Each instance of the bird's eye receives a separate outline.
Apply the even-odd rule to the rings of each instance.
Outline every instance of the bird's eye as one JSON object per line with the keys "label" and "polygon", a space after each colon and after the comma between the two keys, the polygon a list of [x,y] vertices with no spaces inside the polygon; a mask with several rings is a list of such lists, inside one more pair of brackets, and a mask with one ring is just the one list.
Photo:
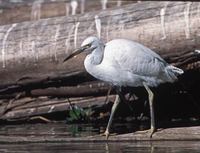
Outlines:
{"label": "bird's eye", "polygon": [[91,43],[86,45],[88,48],[91,47],[92,44]]}

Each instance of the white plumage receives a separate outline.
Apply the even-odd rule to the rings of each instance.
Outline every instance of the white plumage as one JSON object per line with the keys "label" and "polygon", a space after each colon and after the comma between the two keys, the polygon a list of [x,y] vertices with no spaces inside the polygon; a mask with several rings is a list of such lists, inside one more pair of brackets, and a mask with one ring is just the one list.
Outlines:
{"label": "white plumage", "polygon": [[143,86],[143,81],[149,86],[156,86],[161,83],[168,82],[173,82],[177,79],[177,75],[184,73],[182,70],[168,64],[157,54],[148,48],[140,44],[130,40],[124,39],[116,39],[109,42],[104,46],[102,42],[98,38],[94,37],[89,37],[82,43],[82,47],[83,46],[92,42],[91,48],[93,47],[95,48],[91,54],[87,56],[84,62],[85,67],[88,73],[89,73],[96,78],[110,83],[110,84],[118,86],[133,86],[131,87]]}
{"label": "white plumage", "polygon": [[156,131],[155,124],[153,104],[153,99],[154,95],[149,87],[154,87],[162,83],[169,82],[173,82],[177,80],[177,76],[183,73],[183,70],[173,66],[164,61],[161,57],[150,49],[136,42],[130,40],[124,39],[116,39],[109,42],[104,45],[103,42],[96,37],[90,37],[84,40],[80,48],[71,55],[64,60],[66,60],[83,51],[89,52],[84,61],[84,65],[86,69],[86,71],[96,78],[109,83],[114,86],[116,90],[118,95],[115,100],[111,113],[109,121],[105,133],[105,134],[108,139],[110,128],[115,111],[121,99],[124,99],[123,95],[120,93],[121,87],[126,86],[136,87],[140,86],[144,86],[147,91],[149,96],[151,123],[151,132],[150,137]]}

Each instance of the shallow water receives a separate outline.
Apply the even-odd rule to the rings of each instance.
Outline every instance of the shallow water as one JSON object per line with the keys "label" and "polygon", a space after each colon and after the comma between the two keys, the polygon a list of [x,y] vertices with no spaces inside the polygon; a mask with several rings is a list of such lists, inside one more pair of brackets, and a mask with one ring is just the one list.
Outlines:
{"label": "shallow water", "polygon": [[30,152],[39,153],[59,153],[63,152],[70,153],[78,153],[76,152],[85,153],[128,153],[132,152],[137,153],[199,153],[200,151],[200,142],[184,141],[179,142],[175,141],[169,141],[167,142],[146,142],[124,143],[36,143],[14,144],[0,144],[0,152],[5,153],[12,153],[10,152],[17,153],[26,153]]}
{"label": "shallow water", "polygon": [[[151,142],[147,141],[142,141],[144,142],[122,143],[79,143],[66,143],[62,142],[40,143],[0,143],[0,153],[26,153],[30,152],[37,153],[59,153],[61,152],[78,153],[76,152],[85,153],[128,153],[132,152],[137,153],[200,153],[200,141],[155,141]],[[72,125],[68,125],[63,123],[54,123],[52,124],[36,124],[16,125],[12,125],[0,126],[0,136],[5,136],[5,139],[10,136],[19,136],[23,137],[30,136],[36,137],[39,136],[52,136],[57,137],[61,136],[72,137],[82,137],[90,135],[96,135],[103,132],[106,126],[90,125],[85,124],[81,125],[76,124]],[[123,124],[116,124],[115,129],[119,130],[120,129],[127,130],[129,131],[133,125]]]}

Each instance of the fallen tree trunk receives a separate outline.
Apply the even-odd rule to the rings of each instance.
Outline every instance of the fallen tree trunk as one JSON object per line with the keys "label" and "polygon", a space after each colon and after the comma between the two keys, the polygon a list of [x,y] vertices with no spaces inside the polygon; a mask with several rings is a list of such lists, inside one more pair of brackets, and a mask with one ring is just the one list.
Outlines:
{"label": "fallen tree trunk", "polygon": [[86,82],[92,81],[95,79],[86,73],[87,72],[81,71],[77,71],[79,72],[69,73],[62,76],[54,76],[38,78],[26,77],[20,78],[16,83],[5,85],[0,85],[0,94],[10,94],[16,92],[25,91],[29,91],[34,89],[51,87],[52,86],[56,87],[63,86],[73,86]]}
{"label": "fallen tree trunk", "polygon": [[[33,116],[37,116],[49,114],[56,112],[56,113],[61,112],[65,112],[70,109],[70,105],[69,101],[72,102],[70,103],[79,107],[87,107],[93,105],[101,105],[105,103],[106,97],[104,96],[100,96],[98,97],[81,97],[77,98],[61,99],[49,99],[48,97],[32,98],[28,97],[17,100],[19,99],[14,100],[9,103],[7,103],[3,104],[0,108],[0,119],[3,120],[12,121],[17,120],[28,119],[32,117]],[[114,96],[112,95],[108,97],[113,100]]]}
{"label": "fallen tree trunk", "polygon": [[[186,54],[193,54],[195,50],[198,50],[200,46],[198,42],[200,41],[198,33],[199,25],[198,2],[159,2],[155,3],[149,2],[143,2],[141,3],[128,5],[118,9],[104,10],[106,11],[88,13],[81,15],[40,20],[41,21],[25,22],[17,24],[7,25],[0,27],[0,37],[1,41],[0,46],[2,49],[0,62],[1,66],[0,70],[1,76],[0,75],[1,85],[12,84],[21,78],[25,77],[30,78],[40,78],[58,75],[61,76],[72,71],[77,71],[84,70],[83,63],[84,56],[81,56],[72,60],[65,64],[62,63],[63,57],[70,54],[73,49],[80,45],[80,44],[88,35],[96,35],[94,16],[98,15],[102,22],[101,36],[104,41],[119,37],[128,38],[140,42],[154,50],[159,54],[164,57],[170,62],[177,63],[176,60],[170,60],[176,55],[181,58],[181,55]],[[200,59],[195,56],[186,65],[197,62]],[[199,63],[198,65],[192,69],[199,68]]]}
{"label": "fallen tree trunk", "polygon": [[[100,81],[97,81],[93,82],[89,82],[85,85],[81,85],[64,87],[54,87],[42,89],[36,89],[32,88],[31,90],[31,85],[28,89],[20,87],[13,89],[15,88],[10,88],[7,90],[7,94],[1,92],[0,99],[10,99],[14,98],[19,94],[20,94],[20,98],[25,97],[38,97],[42,96],[57,97],[78,97],[97,96],[101,96],[106,95],[109,89],[109,85],[104,83],[98,82]],[[21,94],[20,92],[21,89]],[[11,94],[12,93],[14,94]]]}
{"label": "fallen tree trunk", "polygon": [[16,1],[12,1],[6,0],[8,1],[1,1],[0,6],[0,21],[1,19],[0,25],[2,25],[16,23],[27,21],[31,21],[29,20],[35,21],[40,19],[56,17],[61,16],[68,16],[74,14],[80,14],[94,10],[98,10],[110,8],[117,6],[125,5],[126,4],[132,3],[134,2],[130,0],[128,1],[120,1],[122,2],[115,1],[111,1],[105,2],[105,4],[101,3],[101,1],[88,0],[84,1],[77,0],[74,5],[78,4],[77,5],[77,6],[72,7],[73,3],[71,0],[58,0],[54,1],[48,0],[36,0]]}

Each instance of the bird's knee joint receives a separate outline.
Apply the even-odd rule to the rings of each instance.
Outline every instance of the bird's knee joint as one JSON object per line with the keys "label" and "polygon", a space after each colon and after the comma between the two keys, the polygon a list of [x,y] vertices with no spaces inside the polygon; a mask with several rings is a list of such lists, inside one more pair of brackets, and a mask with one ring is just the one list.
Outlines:
{"label": "bird's knee joint", "polygon": [[149,104],[151,108],[153,106],[154,105],[150,102]]}
{"label": "bird's knee joint", "polygon": [[111,110],[113,112],[115,109],[113,106]]}
{"label": "bird's knee joint", "polygon": [[153,100],[154,96],[152,92],[149,94],[149,99]]}
{"label": "bird's knee joint", "polygon": [[150,100],[153,101],[153,96],[152,97],[151,95]]}
{"label": "bird's knee joint", "polygon": [[111,110],[114,111],[116,110],[114,109],[116,109],[118,104],[114,103]]}

